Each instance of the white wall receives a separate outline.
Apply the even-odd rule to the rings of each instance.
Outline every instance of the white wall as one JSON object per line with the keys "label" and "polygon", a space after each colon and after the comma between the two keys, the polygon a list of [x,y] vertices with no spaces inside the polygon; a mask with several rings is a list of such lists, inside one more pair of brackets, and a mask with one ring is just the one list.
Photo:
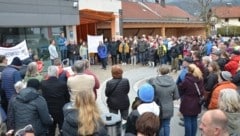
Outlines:
{"label": "white wall", "polygon": [[234,19],[229,19],[229,21],[227,22],[225,22],[225,19],[222,19],[219,21],[218,22],[215,26],[217,28],[218,28],[229,25],[230,26],[234,25],[235,26],[240,26],[240,22],[238,18],[232,18]]}
{"label": "white wall", "polygon": [[122,9],[122,4],[120,0],[79,0],[79,10],[88,9],[99,11],[106,12],[113,12],[116,17],[115,20],[115,28],[116,34],[119,34],[119,9]]}
{"label": "white wall", "polygon": [[114,12],[118,13],[118,10],[121,9],[122,5],[121,7],[121,1],[117,0],[79,0],[79,10],[86,9],[90,9],[98,11],[107,11],[112,12],[116,13]]}

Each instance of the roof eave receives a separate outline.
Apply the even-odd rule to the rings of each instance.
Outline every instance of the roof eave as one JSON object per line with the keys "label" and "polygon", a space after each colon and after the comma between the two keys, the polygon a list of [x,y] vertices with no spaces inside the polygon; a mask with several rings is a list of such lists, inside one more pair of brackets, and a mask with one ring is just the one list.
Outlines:
{"label": "roof eave", "polygon": [[153,19],[123,19],[123,23],[196,23],[203,24],[206,22],[202,21],[188,20],[189,21],[185,20],[187,21],[179,20],[167,20]]}

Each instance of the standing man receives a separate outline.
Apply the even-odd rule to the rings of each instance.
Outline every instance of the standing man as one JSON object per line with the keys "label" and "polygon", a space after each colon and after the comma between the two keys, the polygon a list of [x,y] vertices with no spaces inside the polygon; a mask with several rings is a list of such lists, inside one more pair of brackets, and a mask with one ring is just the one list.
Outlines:
{"label": "standing man", "polygon": [[49,78],[47,80],[43,80],[41,86],[42,84],[42,96],[46,99],[48,107],[49,112],[53,118],[53,126],[52,124],[49,128],[49,135],[51,136],[55,136],[56,126],[58,124],[59,131],[61,132],[64,116],[63,117],[63,112],[62,110],[64,105],[69,102],[69,95],[68,88],[66,82],[62,81],[57,78],[58,76],[58,71],[57,66],[51,66],[49,67],[48,68],[48,74]]}
{"label": "standing man", "polygon": [[115,38],[113,38],[109,45],[109,52],[111,56],[112,61],[112,65],[116,65],[117,63],[117,55],[118,45],[116,41],[115,42]]}
{"label": "standing man", "polygon": [[17,82],[22,80],[21,73],[20,74],[20,69],[22,65],[22,62],[19,57],[15,57],[12,61],[10,65],[5,68],[2,72],[1,77],[2,81],[2,85],[1,86],[3,90],[4,90],[8,101],[9,103],[9,101],[12,96],[12,95],[16,94],[16,91],[14,87],[14,84],[17,83]]}
{"label": "standing man", "polygon": [[63,31],[62,33],[61,31],[60,36],[58,39],[58,45],[60,50],[61,56],[61,60],[63,60],[67,58],[67,47],[68,43],[66,38],[65,37]]}
{"label": "standing man", "polygon": [[85,61],[83,60],[79,60],[75,62],[73,66],[73,71],[75,75],[68,78],[67,82],[68,88],[69,88],[71,92],[70,93],[70,101],[73,102],[74,102],[77,94],[81,91],[92,91],[92,94],[95,86],[95,80],[93,76],[84,73],[85,67]]}
{"label": "standing man", "polygon": [[107,60],[108,55],[107,50],[107,48],[105,44],[101,41],[99,42],[98,51],[98,56],[100,57],[102,65],[102,69],[106,70]]}
{"label": "standing man", "polygon": [[58,53],[56,49],[55,41],[56,40],[52,39],[50,40],[50,44],[48,48],[50,56],[51,64],[53,65],[54,64],[54,60],[58,58]]}

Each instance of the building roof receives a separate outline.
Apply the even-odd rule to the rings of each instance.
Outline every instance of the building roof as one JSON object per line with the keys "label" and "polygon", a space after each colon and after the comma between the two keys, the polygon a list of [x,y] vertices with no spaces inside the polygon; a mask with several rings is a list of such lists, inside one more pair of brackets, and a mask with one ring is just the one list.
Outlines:
{"label": "building roof", "polygon": [[123,21],[126,22],[135,22],[133,21],[140,22],[177,22],[189,22],[192,18],[192,20],[196,20],[195,18],[185,11],[181,9],[176,6],[167,5],[164,7],[163,8],[160,4],[154,3],[148,3],[136,2],[122,1]]}
{"label": "building roof", "polygon": [[155,14],[148,9],[149,8],[144,7],[136,2],[132,2],[122,1],[122,9],[123,19],[144,19],[142,20],[149,19],[159,19],[160,17],[156,14]]}
{"label": "building roof", "polygon": [[240,6],[217,6],[219,7],[214,7],[213,6],[212,11],[217,17],[222,18],[240,18]]}

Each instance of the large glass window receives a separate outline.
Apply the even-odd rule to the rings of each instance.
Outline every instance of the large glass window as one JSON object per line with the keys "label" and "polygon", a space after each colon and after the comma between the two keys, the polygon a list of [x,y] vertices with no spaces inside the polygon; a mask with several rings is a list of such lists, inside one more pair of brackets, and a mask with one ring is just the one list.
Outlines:
{"label": "large glass window", "polygon": [[26,40],[28,48],[30,48],[34,54],[38,54],[40,58],[41,57],[44,50],[46,50],[49,44],[50,37],[51,38],[57,39],[57,38],[61,32],[65,32],[65,28],[63,27],[26,27],[24,28],[0,28],[0,47],[11,47],[16,45],[24,40]]}

